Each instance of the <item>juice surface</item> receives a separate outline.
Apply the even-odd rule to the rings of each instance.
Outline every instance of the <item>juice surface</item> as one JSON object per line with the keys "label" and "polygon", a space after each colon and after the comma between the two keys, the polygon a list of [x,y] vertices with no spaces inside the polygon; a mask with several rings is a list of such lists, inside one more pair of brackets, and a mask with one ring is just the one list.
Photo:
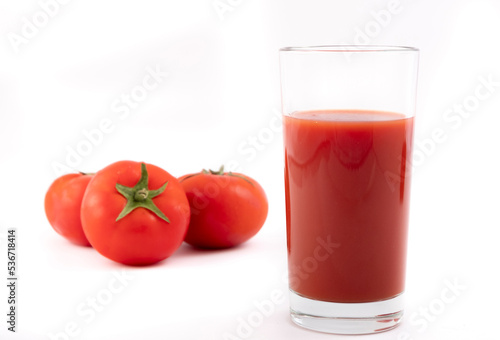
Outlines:
{"label": "juice surface", "polygon": [[413,133],[413,119],[397,113],[370,111],[303,111],[284,117],[285,176],[288,258],[290,289],[301,295],[313,299],[335,302],[364,302],[384,300],[404,292],[408,216],[410,191],[410,167]]}

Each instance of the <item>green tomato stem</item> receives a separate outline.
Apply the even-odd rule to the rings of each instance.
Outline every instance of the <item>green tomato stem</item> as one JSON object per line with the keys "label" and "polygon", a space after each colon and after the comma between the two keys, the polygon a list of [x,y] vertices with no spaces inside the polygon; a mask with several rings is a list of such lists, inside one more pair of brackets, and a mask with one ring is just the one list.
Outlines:
{"label": "green tomato stem", "polygon": [[220,165],[222,166],[217,170],[213,170],[209,169],[209,170],[204,169],[199,173],[193,174],[186,177],[181,180],[181,182],[188,179],[189,178],[202,174],[211,175],[222,176],[227,175],[228,176],[237,177],[242,179],[249,183],[250,185],[254,186],[254,184],[246,177],[242,175],[231,173],[233,172],[229,172],[226,174],[224,172],[224,165]]}
{"label": "green tomato stem", "polygon": [[127,215],[135,209],[141,207],[149,210],[168,223],[170,223],[169,219],[164,214],[154,203],[152,199],[164,192],[167,186],[168,182],[158,189],[154,190],[149,190],[148,185],[148,174],[145,163],[141,163],[141,177],[134,187],[127,187],[117,183],[115,187],[119,193],[123,195],[127,199],[127,203],[115,221],[118,221]]}

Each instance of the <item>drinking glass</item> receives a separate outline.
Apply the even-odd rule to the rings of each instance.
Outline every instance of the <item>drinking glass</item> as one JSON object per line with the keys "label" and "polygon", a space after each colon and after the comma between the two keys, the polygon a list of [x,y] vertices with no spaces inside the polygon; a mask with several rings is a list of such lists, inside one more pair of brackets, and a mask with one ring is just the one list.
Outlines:
{"label": "drinking glass", "polygon": [[410,193],[411,168],[418,60],[418,49],[410,47],[386,46],[318,46],[314,47],[289,47],[280,49],[281,88],[284,137],[287,240],[291,319],[298,325],[319,331],[342,334],[365,334],[385,331],[398,326],[403,314]]}

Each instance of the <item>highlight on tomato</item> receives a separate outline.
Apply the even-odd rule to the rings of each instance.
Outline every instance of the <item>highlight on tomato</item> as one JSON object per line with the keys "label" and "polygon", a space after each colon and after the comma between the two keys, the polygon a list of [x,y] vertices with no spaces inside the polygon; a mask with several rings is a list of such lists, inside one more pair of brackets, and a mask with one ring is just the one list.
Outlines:
{"label": "highlight on tomato", "polygon": [[193,246],[201,248],[229,248],[240,244],[252,238],[262,227],[267,217],[268,209],[268,201],[264,191],[257,181],[241,173],[225,172],[223,165],[218,171],[206,170],[196,173],[182,176],[179,180],[186,193],[191,210],[190,224],[184,241]]}
{"label": "highlight on tomato", "polygon": [[89,184],[83,199],[81,209],[81,216],[83,229],[91,245],[102,255],[114,261],[128,265],[148,265],[164,260],[174,253],[182,243],[189,224],[190,213],[189,204],[183,189],[178,180],[167,172],[155,165],[131,161],[119,161],[108,166],[97,172]]}
{"label": "highlight on tomato", "polygon": [[80,216],[81,203],[86,189],[94,174],[77,173],[64,175],[58,178],[51,184],[46,193],[44,202],[44,206],[47,219],[54,230],[59,234],[74,244],[85,246],[91,246],[83,231]]}

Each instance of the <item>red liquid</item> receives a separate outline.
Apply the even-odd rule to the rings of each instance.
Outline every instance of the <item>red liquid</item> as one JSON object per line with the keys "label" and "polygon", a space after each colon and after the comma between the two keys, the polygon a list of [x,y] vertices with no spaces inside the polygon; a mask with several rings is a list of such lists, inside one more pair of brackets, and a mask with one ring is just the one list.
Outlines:
{"label": "red liquid", "polygon": [[363,111],[310,111],[295,113],[284,117],[286,208],[287,214],[287,236],[290,288],[298,294],[312,299],[335,302],[364,302],[384,300],[404,292],[408,216],[410,191],[410,168],[406,166],[411,158],[413,127],[413,119],[396,113]]}

